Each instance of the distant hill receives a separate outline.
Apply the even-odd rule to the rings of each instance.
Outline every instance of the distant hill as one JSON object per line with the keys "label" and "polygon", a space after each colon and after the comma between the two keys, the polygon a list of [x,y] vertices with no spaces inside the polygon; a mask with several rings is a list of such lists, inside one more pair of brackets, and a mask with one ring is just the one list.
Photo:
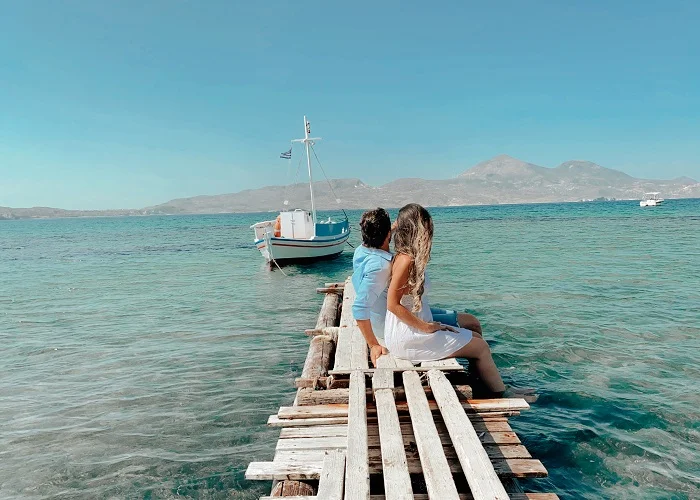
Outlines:
{"label": "distant hill", "polygon": [[[588,161],[567,161],[554,168],[546,168],[505,155],[501,155],[476,165],[450,180],[428,180],[416,178],[399,179],[378,187],[369,186],[358,179],[333,180],[332,184],[343,208],[364,208],[376,206],[399,207],[412,201],[428,206],[451,206],[510,203],[568,202],[602,199],[639,199],[646,192],[659,190],[665,198],[687,198],[700,197],[700,183],[693,179],[653,180],[637,179],[617,170],[609,169]],[[272,186],[230,194],[179,199],[144,209],[152,213],[188,213],[255,212],[281,209],[285,195],[293,206],[303,207],[309,204],[308,184],[297,184],[290,186]],[[317,208],[332,209],[338,206],[326,183],[317,182],[314,186]]]}
{"label": "distant hill", "polygon": [[[567,161],[554,168],[541,167],[506,155],[501,155],[475,165],[451,180],[399,179],[378,187],[367,185],[359,179],[341,179],[330,181],[341,202],[339,206],[325,181],[314,183],[316,205],[318,209],[385,207],[399,207],[412,201],[428,206],[451,206],[510,203],[570,202],[600,199],[639,199],[645,192],[658,191],[666,198],[700,198],[700,182],[687,177],[668,180],[637,179],[617,170],[606,168],[588,161]],[[24,209],[0,208],[0,218],[57,217],[127,215],[227,213],[276,211],[283,208],[283,199],[289,199],[289,208],[310,206],[308,184],[295,184],[288,186],[270,186],[236,193],[175,199],[166,203],[137,210],[73,211],[39,207]]]}

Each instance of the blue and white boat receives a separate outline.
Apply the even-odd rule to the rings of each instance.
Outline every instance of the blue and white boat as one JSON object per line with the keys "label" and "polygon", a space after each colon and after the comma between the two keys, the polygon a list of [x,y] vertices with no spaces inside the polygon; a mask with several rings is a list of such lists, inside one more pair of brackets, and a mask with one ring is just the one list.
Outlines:
{"label": "blue and white boat", "polygon": [[[250,226],[254,231],[254,244],[268,263],[288,263],[294,261],[309,261],[331,258],[341,254],[350,235],[349,220],[337,221],[330,219],[318,221],[314,199],[312,170],[310,154],[310,149],[320,138],[309,137],[310,131],[310,124],[304,116],[304,124],[305,138],[291,141],[303,143],[306,155],[309,179],[311,210],[299,209],[280,212],[278,217],[274,220],[263,221]],[[282,155],[291,155],[291,150],[287,153]]]}

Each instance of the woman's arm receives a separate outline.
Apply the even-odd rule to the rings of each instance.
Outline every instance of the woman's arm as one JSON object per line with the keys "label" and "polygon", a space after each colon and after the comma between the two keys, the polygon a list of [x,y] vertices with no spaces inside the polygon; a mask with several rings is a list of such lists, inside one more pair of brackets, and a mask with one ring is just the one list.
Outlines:
{"label": "woman's arm", "polygon": [[392,275],[388,290],[387,305],[387,309],[397,316],[400,320],[413,328],[426,333],[432,333],[441,329],[440,324],[435,322],[429,323],[422,320],[402,306],[400,302],[402,297],[405,293],[412,259],[408,256],[404,254],[398,254],[395,258],[392,267]]}

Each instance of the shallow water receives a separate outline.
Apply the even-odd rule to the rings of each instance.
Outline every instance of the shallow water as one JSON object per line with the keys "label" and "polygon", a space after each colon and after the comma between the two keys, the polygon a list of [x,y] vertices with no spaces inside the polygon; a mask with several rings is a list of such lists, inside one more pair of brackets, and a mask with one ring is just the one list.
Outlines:
{"label": "shallow water", "polygon": [[[269,484],[244,481],[244,471],[249,460],[271,460],[278,432],[265,426],[267,416],[294,399],[293,379],[300,374],[308,344],[302,329],[313,326],[322,300],[313,290],[322,282],[343,280],[351,271],[351,248],[338,259],[313,266],[284,268],[289,277],[267,269],[252,245],[250,227],[261,215],[196,216],[2,221],[0,230],[0,498],[254,498],[269,492]],[[437,224],[431,272],[434,303],[472,312],[480,318],[507,384],[538,389],[539,399],[529,411],[510,421],[532,454],[543,461],[551,476],[525,484],[530,490],[553,491],[570,498],[697,498],[700,494],[700,200],[672,200],[657,209],[641,209],[633,202],[446,208],[431,210]],[[356,227],[360,211],[348,213]]]}

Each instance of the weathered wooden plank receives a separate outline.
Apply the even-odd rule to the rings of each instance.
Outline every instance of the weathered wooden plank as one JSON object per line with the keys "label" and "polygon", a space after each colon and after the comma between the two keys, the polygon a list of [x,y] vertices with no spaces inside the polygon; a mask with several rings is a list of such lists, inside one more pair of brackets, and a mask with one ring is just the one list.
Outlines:
{"label": "weathered wooden plank", "polygon": [[331,336],[334,342],[337,340],[338,330],[339,332],[339,327],[331,326],[333,327],[326,327],[319,329],[315,328],[311,329],[305,329],[304,332],[307,336],[326,335]]}
{"label": "weathered wooden plank", "polygon": [[[281,418],[319,418],[347,416],[349,404],[339,404],[315,405],[280,407],[277,415]],[[505,398],[501,400],[496,399],[490,400],[473,400],[459,401],[459,403],[466,413],[478,413],[481,415],[491,412],[496,412],[500,413],[516,411],[529,408],[529,405],[523,400],[510,400]],[[410,405],[405,401],[397,401],[396,406],[398,411],[408,411]],[[428,401],[426,397],[426,401],[431,411],[438,411],[439,407],[435,401]],[[376,413],[376,406],[369,402],[366,407],[368,414],[372,414]],[[425,392],[421,386],[421,391],[425,398]]]}
{"label": "weathered wooden plank", "polygon": [[352,347],[351,343],[352,337],[351,327],[355,324],[352,314],[352,307],[355,297],[355,291],[349,278],[345,284],[340,321],[340,327],[338,333],[334,369],[338,369],[345,370],[348,375],[351,371]]}
{"label": "weathered wooden plank", "polygon": [[312,379],[320,377],[324,377],[328,375],[329,364],[331,355],[335,345],[330,336],[323,335],[312,338],[310,344],[304,366],[302,371],[301,378]]}
{"label": "weathered wooden plank", "polygon": [[378,423],[378,435],[372,437],[374,442],[379,438],[382,461],[384,488],[388,499],[409,500],[413,498],[413,493],[406,460],[405,447],[393,393],[394,381],[394,373],[390,370],[377,370],[374,375],[372,381],[376,404]]}
{"label": "weathered wooden plank", "polygon": [[351,369],[368,369],[369,365],[369,358],[367,342],[365,340],[359,328],[353,318],[353,325],[350,329],[351,341]]}
{"label": "weathered wooden plank", "polygon": [[458,493],[434,423],[428,401],[422,388],[418,373],[408,371],[403,373],[403,379],[408,405],[427,489],[430,498],[450,500],[458,498]]}
{"label": "weathered wooden plank", "polygon": [[329,374],[333,374],[336,370],[347,375],[351,373],[350,365],[351,359],[351,333],[349,328],[345,327],[341,327],[338,332],[334,365],[333,370],[329,370]]}
{"label": "weathered wooden plank", "polygon": [[267,425],[273,427],[289,427],[312,426],[337,425],[338,424],[347,424],[348,420],[347,416],[343,417],[325,418],[288,419],[281,419],[276,415],[272,415],[268,417]]}
{"label": "weathered wooden plank", "polygon": [[[310,450],[305,454],[301,454],[285,452],[280,455],[280,459],[273,462],[251,462],[246,472],[246,479],[253,480],[293,479],[300,480],[318,479],[322,468],[324,450]],[[538,459],[493,459],[492,463],[497,474],[501,477],[530,478],[547,476],[547,470]],[[407,453],[407,463],[410,475],[423,473],[420,459]],[[370,475],[382,474],[381,457],[377,458],[369,463],[369,471]],[[461,465],[457,459],[447,459],[451,473],[462,473]]]}
{"label": "weathered wooden plank", "polygon": [[384,370],[377,370],[374,374],[372,378],[372,387],[374,391],[381,389],[391,389],[393,393],[394,385],[394,372],[385,368]]}
{"label": "weathered wooden plank", "polygon": [[[319,376],[317,377],[309,378],[299,377],[295,379],[295,387],[299,389],[325,389],[329,377],[325,376]],[[300,404],[298,398],[295,402],[295,404]]]}
{"label": "weathered wooden plank", "polygon": [[328,293],[324,298],[315,328],[320,330],[327,327],[331,327],[335,326],[338,319],[338,310],[340,303],[340,296],[336,293]]}
{"label": "weathered wooden plank", "polygon": [[[313,390],[312,388],[316,386],[325,387],[327,377],[320,377],[317,379],[296,379],[297,387],[305,389],[297,394],[296,404],[301,406],[331,404],[347,404],[349,400],[349,388],[344,388]],[[463,384],[452,385],[461,400],[472,399],[473,394],[471,386]],[[402,386],[394,389],[394,397],[396,401],[405,401],[405,392]],[[429,386],[424,386],[424,390],[429,400],[433,399],[431,390]],[[372,397],[372,391],[368,387],[367,394],[370,401]]]}
{"label": "weathered wooden plank", "polygon": [[416,366],[411,361],[404,359],[399,358],[395,358],[395,360],[397,368],[401,369],[408,370],[416,368]]}
{"label": "weathered wooden plank", "polygon": [[396,359],[393,355],[389,354],[382,354],[377,360],[377,369],[390,368],[395,368],[397,367],[396,363]]}
{"label": "weathered wooden plank", "polygon": [[[392,368],[396,371],[410,371],[425,372],[435,368],[431,367],[415,366],[409,361],[398,358],[394,358],[397,364],[401,363],[401,366],[397,366],[397,368]],[[349,375],[353,370],[349,368],[342,368],[336,364],[333,369],[329,371],[329,374],[334,375]],[[447,366],[439,367],[437,368],[443,371],[464,371],[464,367],[460,366]],[[377,369],[373,368],[368,368],[363,370],[367,373],[372,373]],[[380,366],[380,368],[387,368],[392,369],[390,366]],[[340,333],[339,335],[339,343],[340,341]]]}
{"label": "weathered wooden plank", "polygon": [[349,389],[335,389],[315,390],[310,388],[306,388],[298,392],[296,404],[300,406],[309,406],[331,404],[347,404],[349,401]]}
{"label": "weathered wooden plank", "polygon": [[339,500],[343,500],[344,484],[346,460],[346,455],[344,451],[338,450],[331,450],[325,454],[322,470],[319,481],[318,495],[318,499]]}
{"label": "weathered wooden plank", "polygon": [[461,368],[461,366],[455,358],[447,358],[447,359],[432,361],[425,361],[420,363],[420,367],[432,368],[453,367],[457,368]]}
{"label": "weathered wooden plank", "polygon": [[[347,436],[330,436],[326,437],[318,437],[283,439],[278,440],[275,451],[288,452],[301,452],[305,450],[316,450],[345,449],[347,445]],[[496,444],[492,443],[484,446],[487,456],[494,459],[507,458],[532,458],[525,446],[518,444]],[[368,436],[369,460],[375,460],[384,437],[381,433],[373,436]],[[444,447],[444,453],[447,458],[458,458],[457,452],[452,448],[449,434],[438,434],[439,438]],[[400,439],[402,452],[406,447],[410,450],[416,441],[415,437],[397,433],[397,443]],[[284,452],[279,457],[285,457]],[[414,453],[409,450],[409,454]]]}
{"label": "weathered wooden plank", "polygon": [[369,473],[366,402],[366,382],[364,373],[357,371],[350,376],[350,402],[348,406],[348,431],[345,488],[345,500],[366,500],[369,496]]}
{"label": "weathered wooden plank", "polygon": [[[471,491],[476,499],[492,499],[507,500],[508,496],[491,463],[489,456],[481,443],[477,434],[465,413],[450,383],[442,372],[438,370],[430,370],[428,374],[429,382],[452,441],[452,445],[458,457]],[[517,444],[516,447],[525,448]]]}
{"label": "weathered wooden plank", "polygon": [[[484,422],[473,422],[472,425],[484,443],[489,442],[501,444],[519,444],[520,441],[512,430],[507,421],[488,421]],[[319,426],[301,427],[293,427],[283,428],[280,433],[280,439],[287,439],[313,437],[347,436],[347,425],[317,425]],[[402,434],[412,440],[413,432],[410,422],[400,423]],[[378,436],[379,431],[377,424],[368,422],[368,436]],[[443,422],[436,422],[436,427],[440,435],[447,434],[447,429]],[[490,439],[489,436],[495,436]]]}

